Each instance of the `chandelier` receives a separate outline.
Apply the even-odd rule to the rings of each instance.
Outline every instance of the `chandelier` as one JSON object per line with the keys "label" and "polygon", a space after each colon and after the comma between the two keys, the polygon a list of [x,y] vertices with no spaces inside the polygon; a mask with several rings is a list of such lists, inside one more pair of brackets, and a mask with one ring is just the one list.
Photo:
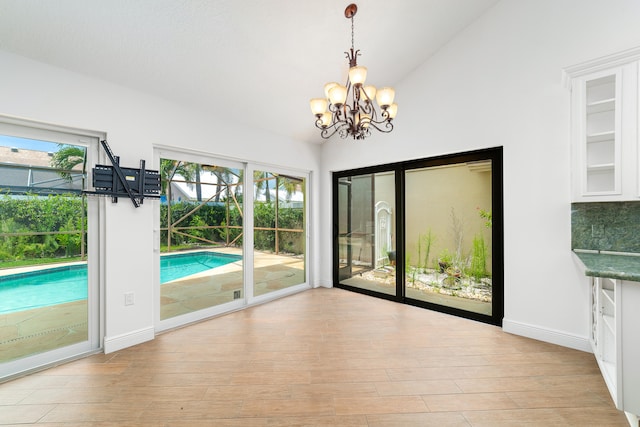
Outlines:
{"label": "chandelier", "polygon": [[[393,102],[395,94],[394,88],[386,87],[377,89],[371,85],[364,85],[367,74],[367,68],[356,64],[360,51],[354,49],[354,17],[357,11],[357,4],[350,4],[345,10],[345,17],[351,20],[351,50],[345,53],[349,63],[349,70],[347,82],[344,86],[332,81],[324,86],[325,98],[315,98],[310,100],[311,109],[316,118],[315,126],[321,130],[321,137],[327,139],[337,133],[343,138],[351,136],[356,140],[361,140],[371,135],[371,128],[381,132],[388,133],[393,130],[393,121],[397,112],[397,104]],[[377,102],[378,108],[374,104],[374,98]]]}

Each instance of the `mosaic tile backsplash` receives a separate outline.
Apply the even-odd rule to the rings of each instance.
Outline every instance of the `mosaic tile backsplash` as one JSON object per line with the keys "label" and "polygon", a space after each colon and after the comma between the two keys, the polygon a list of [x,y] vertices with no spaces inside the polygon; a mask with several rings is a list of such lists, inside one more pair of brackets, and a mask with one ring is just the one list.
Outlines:
{"label": "mosaic tile backsplash", "polygon": [[591,202],[587,203],[572,203],[571,221],[572,225],[572,249],[584,249],[640,253],[640,202]]}

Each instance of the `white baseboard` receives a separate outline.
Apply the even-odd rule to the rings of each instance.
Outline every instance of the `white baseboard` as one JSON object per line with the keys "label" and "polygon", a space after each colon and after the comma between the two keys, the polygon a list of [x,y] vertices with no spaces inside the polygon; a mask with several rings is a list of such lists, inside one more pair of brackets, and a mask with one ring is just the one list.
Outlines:
{"label": "white baseboard", "polygon": [[506,332],[558,345],[586,352],[592,352],[591,346],[588,337],[574,335],[559,331],[539,327],[539,326],[503,319],[503,330]]}
{"label": "white baseboard", "polygon": [[104,337],[104,352],[106,354],[139,344],[148,341],[153,340],[155,335],[154,329],[153,327],[141,329],[124,334],[112,337]]}
{"label": "white baseboard", "polygon": [[640,426],[640,417],[638,417],[638,416],[625,411],[625,415],[631,427],[636,427]]}
{"label": "white baseboard", "polygon": [[333,285],[332,281],[320,280],[319,280],[314,284],[314,288],[318,287],[331,288],[333,287]]}

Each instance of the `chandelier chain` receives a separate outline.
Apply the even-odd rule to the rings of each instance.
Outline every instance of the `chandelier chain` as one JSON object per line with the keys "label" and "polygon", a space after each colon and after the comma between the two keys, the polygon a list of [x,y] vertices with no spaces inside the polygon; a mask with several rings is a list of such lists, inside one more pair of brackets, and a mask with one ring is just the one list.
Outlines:
{"label": "chandelier chain", "polygon": [[353,52],[354,50],[354,18],[352,15],[351,20],[351,48]]}

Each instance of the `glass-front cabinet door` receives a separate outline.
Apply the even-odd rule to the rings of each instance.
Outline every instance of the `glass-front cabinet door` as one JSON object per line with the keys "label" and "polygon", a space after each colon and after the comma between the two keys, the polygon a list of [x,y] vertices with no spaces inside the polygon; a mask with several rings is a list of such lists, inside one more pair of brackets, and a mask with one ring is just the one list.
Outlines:
{"label": "glass-front cabinet door", "polygon": [[495,324],[501,324],[503,311],[502,174],[502,149],[497,148],[334,173],[334,284],[339,287]]}

